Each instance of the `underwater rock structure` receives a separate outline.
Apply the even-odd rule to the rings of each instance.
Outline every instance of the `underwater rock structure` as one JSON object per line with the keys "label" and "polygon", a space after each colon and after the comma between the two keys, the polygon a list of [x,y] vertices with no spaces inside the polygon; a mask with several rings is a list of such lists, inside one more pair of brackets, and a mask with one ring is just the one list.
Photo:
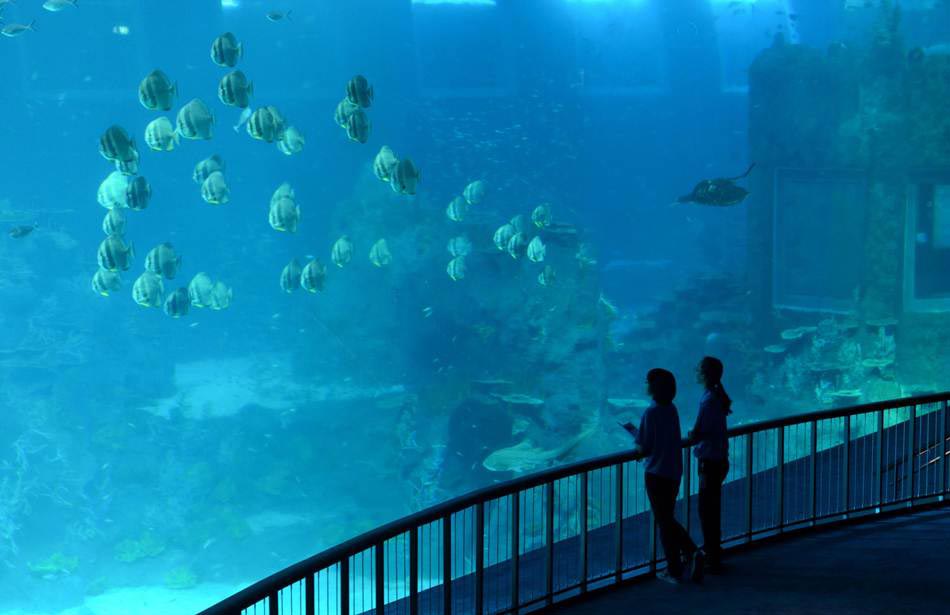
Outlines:
{"label": "underwater rock structure", "polygon": [[[788,44],[780,36],[755,61],[750,70],[750,158],[759,165],[750,178],[751,199],[748,208],[748,268],[752,294],[756,341],[766,357],[753,391],[768,398],[781,389],[804,400],[814,388],[822,403],[865,401],[950,385],[950,280],[943,276],[950,252],[950,231],[944,222],[950,212],[950,118],[945,109],[950,94],[950,57],[905,47],[900,34],[901,11],[897,3],[883,2],[871,38],[864,46],[836,43],[823,50]],[[788,332],[802,326],[817,327],[796,337]]]}

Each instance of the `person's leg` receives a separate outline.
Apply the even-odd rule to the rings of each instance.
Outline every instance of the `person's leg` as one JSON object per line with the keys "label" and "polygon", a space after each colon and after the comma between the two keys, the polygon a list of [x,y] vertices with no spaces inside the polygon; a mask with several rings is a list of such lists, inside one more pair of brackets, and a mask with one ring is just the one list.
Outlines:
{"label": "person's leg", "polygon": [[675,577],[680,578],[683,572],[680,554],[680,540],[676,530],[677,524],[673,515],[673,505],[675,501],[676,493],[674,489],[674,481],[645,472],[645,486],[668,563],[668,572]]}
{"label": "person's leg", "polygon": [[700,471],[699,512],[703,534],[704,542],[703,546],[710,565],[717,565],[720,559],[721,523],[721,489],[723,477],[723,463],[712,460],[701,461]]}

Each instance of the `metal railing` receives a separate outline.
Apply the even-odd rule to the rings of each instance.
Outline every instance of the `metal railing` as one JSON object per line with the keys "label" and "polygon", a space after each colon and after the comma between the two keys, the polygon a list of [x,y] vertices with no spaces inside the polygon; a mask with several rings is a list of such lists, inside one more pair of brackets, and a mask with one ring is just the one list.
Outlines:
{"label": "metal railing", "polygon": [[[300,562],[254,584],[205,611],[201,615],[376,614],[469,614],[526,612],[640,575],[652,574],[665,562],[645,493],[642,468],[627,451],[562,466],[475,491],[381,527]],[[723,541],[725,548],[770,536],[840,520],[939,503],[949,495],[948,392],[818,412],[740,426],[730,430],[730,469],[723,487]],[[697,508],[698,478],[690,447],[684,447],[684,474],[676,512],[688,531],[700,540]]]}

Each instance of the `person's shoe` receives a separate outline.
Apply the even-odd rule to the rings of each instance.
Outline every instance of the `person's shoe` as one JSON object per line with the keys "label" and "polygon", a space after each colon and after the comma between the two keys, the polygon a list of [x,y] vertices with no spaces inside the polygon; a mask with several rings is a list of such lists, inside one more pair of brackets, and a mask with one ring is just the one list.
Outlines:
{"label": "person's shoe", "polygon": [[656,576],[657,579],[673,585],[679,585],[684,583],[683,579],[680,577],[672,575],[668,570],[664,570],[657,573]]}
{"label": "person's shoe", "polygon": [[699,583],[703,580],[705,565],[705,554],[702,549],[698,549],[689,557],[689,578],[694,582]]}

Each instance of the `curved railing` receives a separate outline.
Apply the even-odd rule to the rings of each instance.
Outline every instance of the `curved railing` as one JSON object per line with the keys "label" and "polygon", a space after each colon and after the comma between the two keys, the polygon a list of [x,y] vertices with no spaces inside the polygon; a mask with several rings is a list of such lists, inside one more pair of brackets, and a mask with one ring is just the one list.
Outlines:
{"label": "curved railing", "polygon": [[[202,615],[245,614],[286,614],[431,613],[508,613],[540,607],[639,575],[652,573],[664,562],[645,494],[642,466],[633,461],[629,451],[562,466],[475,491],[381,527],[300,562],[258,582],[204,611]],[[930,505],[950,495],[947,467],[948,443],[947,419],[949,392],[831,410],[745,425],[730,430],[730,470],[723,488],[723,542],[728,547],[788,531],[821,525],[832,521]],[[684,473],[677,514],[689,531],[699,539],[697,505],[698,479],[689,446],[684,448]]]}

